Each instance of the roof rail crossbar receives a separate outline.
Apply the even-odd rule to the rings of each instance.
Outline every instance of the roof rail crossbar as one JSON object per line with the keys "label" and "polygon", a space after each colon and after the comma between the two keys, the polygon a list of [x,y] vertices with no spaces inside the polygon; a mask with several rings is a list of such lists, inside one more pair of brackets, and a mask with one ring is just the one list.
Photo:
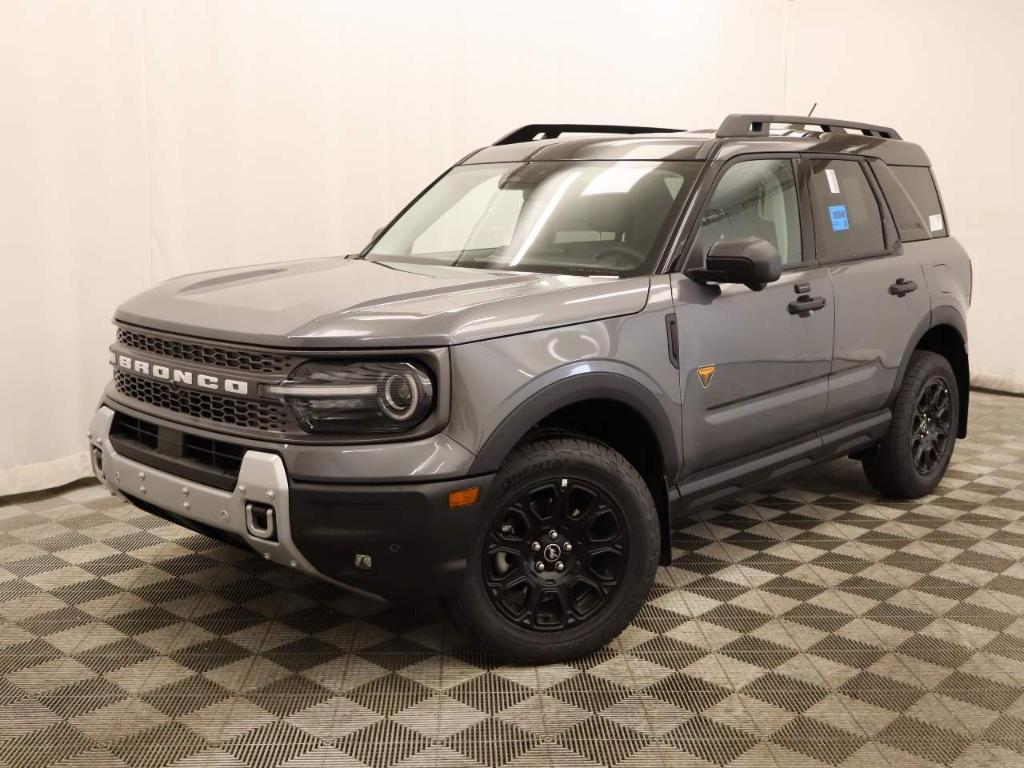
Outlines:
{"label": "roof rail crossbar", "polygon": [[865,136],[884,139],[901,139],[900,133],[888,127],[850,121],[819,117],[758,114],[730,114],[723,120],[716,133],[717,138],[732,138],[752,136],[769,136],[772,124],[779,124],[806,127],[817,127],[823,132],[847,133],[847,129],[860,131]]}
{"label": "roof rail crossbar", "polygon": [[635,126],[588,124],[531,124],[518,128],[494,142],[494,146],[527,142],[539,139],[550,139],[559,137],[562,133],[595,133],[618,134],[669,133],[681,131],[683,129]]}

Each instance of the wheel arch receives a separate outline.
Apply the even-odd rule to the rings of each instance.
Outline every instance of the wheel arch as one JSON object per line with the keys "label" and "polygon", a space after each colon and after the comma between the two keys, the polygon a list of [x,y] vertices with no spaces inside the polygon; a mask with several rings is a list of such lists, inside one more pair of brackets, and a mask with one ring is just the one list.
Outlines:
{"label": "wheel arch", "polygon": [[472,473],[487,473],[497,471],[513,448],[532,433],[547,431],[572,433],[600,441],[622,454],[639,472],[650,489],[657,508],[662,541],[662,562],[670,557],[670,489],[674,484],[680,465],[680,450],[669,420],[658,398],[639,382],[617,373],[594,372],[569,377],[550,384],[523,402],[501,421],[484,443],[471,469]]}
{"label": "wheel arch", "polygon": [[931,312],[930,322],[919,328],[912,339],[904,356],[893,392],[892,399],[901,385],[912,353],[917,350],[927,350],[941,355],[949,361],[957,381],[959,414],[958,437],[966,437],[969,405],[970,375],[967,339],[966,323],[961,313],[951,306],[939,306]]}

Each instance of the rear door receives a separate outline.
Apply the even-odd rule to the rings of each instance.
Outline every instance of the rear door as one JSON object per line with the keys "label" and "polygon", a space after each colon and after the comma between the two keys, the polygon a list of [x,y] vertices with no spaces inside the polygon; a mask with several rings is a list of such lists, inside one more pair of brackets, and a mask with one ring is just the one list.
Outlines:
{"label": "rear door", "polygon": [[[741,157],[728,163],[718,175],[688,248],[690,266],[702,266],[707,251],[717,239],[756,236],[772,242],[783,256],[782,278],[757,292],[743,285],[701,285],[680,274],[673,281],[680,350],[680,372],[683,397],[684,473],[690,475],[814,433],[824,423],[833,339],[833,294],[827,268],[815,264],[809,210],[801,202],[798,158],[776,154],[766,157]],[[814,308],[801,311],[801,303]]]}
{"label": "rear door", "polygon": [[867,162],[861,159],[808,157],[810,202],[814,218],[816,248],[819,260],[828,267],[835,293],[835,340],[826,419],[827,426],[884,409],[891,394],[907,347],[920,325],[927,322],[930,302],[921,265],[916,259],[904,253],[887,207]]}

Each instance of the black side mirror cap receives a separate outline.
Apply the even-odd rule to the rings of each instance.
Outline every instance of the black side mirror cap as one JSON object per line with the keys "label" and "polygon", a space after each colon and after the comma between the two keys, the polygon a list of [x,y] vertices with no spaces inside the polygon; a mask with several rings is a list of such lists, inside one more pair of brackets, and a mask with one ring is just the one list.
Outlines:
{"label": "black side mirror cap", "polygon": [[766,240],[755,237],[720,239],[710,247],[705,260],[705,267],[689,269],[684,273],[690,278],[700,283],[733,283],[742,284],[756,291],[762,290],[766,285],[779,279],[782,271],[782,262],[781,257],[775,246]]}

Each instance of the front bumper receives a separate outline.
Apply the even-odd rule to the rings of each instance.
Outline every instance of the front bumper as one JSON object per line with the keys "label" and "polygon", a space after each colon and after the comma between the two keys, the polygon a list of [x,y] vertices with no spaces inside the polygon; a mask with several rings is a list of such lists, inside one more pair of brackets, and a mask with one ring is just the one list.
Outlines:
{"label": "front bumper", "polygon": [[[199,531],[245,545],[276,563],[305,572],[368,596],[402,601],[452,593],[461,582],[470,552],[479,532],[481,503],[453,509],[448,506],[448,493],[474,485],[480,486],[482,500],[491,476],[428,482],[363,484],[291,480],[282,457],[271,444],[264,450],[249,448],[244,454],[235,487],[226,491],[180,477],[118,453],[109,438],[115,411],[104,405],[95,413],[89,433],[95,475],[113,493],[149,511]],[[257,526],[247,508],[272,508],[272,537],[265,538],[263,517]]]}

